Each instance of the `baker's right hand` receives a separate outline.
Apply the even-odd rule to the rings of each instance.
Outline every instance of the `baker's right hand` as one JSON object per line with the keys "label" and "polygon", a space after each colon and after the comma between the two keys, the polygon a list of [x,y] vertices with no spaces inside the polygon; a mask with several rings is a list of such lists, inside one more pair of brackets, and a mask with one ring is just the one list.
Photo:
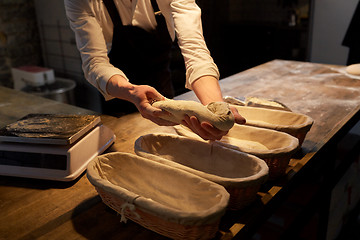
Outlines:
{"label": "baker's right hand", "polygon": [[132,96],[132,101],[135,105],[143,117],[150,120],[155,123],[162,126],[172,126],[177,124],[160,118],[162,116],[169,114],[171,114],[163,110],[152,106],[151,104],[155,101],[165,100],[165,97],[160,94],[156,89],[150,86],[146,85],[134,85],[134,88],[130,91]]}
{"label": "baker's right hand", "polygon": [[176,124],[162,119],[160,117],[169,113],[158,108],[151,106],[151,103],[155,101],[163,100],[166,98],[160,94],[156,89],[150,86],[146,85],[137,85],[133,84],[126,80],[123,76],[117,75],[113,75],[109,80],[107,84],[107,91],[111,96],[128,101],[134,104],[137,108],[141,115],[145,118],[150,120],[155,123],[159,125],[166,126],[171,126]]}

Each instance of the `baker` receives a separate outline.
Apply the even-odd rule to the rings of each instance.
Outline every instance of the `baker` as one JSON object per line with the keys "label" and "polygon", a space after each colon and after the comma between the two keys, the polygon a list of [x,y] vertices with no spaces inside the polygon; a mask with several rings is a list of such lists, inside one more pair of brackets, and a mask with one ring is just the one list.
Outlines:
{"label": "baker", "polygon": [[[219,71],[211,56],[202,34],[201,11],[194,0],[64,0],[67,17],[76,37],[76,42],[82,58],[82,66],[86,79],[99,90],[107,101],[115,98],[123,101],[117,108],[127,111],[131,111],[131,106],[135,106],[142,116],[159,125],[172,125],[174,124],[159,117],[169,113],[150,105],[154,101],[175,97],[170,77],[169,63],[172,43],[176,37],[185,62],[186,72],[186,88],[193,90],[202,104],[206,105],[211,102],[218,101],[223,101],[221,90],[218,82],[219,78]],[[195,116],[185,116],[183,123],[205,140],[221,139],[227,132],[219,130],[207,122],[199,122]],[[232,109],[236,122],[241,124],[246,121],[236,110]]]}

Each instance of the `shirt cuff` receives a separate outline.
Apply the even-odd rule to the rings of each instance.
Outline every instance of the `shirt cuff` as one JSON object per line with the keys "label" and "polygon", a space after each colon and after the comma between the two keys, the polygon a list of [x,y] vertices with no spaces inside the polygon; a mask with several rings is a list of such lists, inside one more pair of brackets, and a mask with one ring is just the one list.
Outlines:
{"label": "shirt cuff", "polygon": [[204,64],[200,64],[189,69],[187,69],[186,76],[187,81],[186,82],[185,87],[188,89],[192,90],[191,84],[194,82],[201,77],[206,76],[212,76],[219,80],[219,75],[220,77],[219,71],[215,63],[209,65],[208,63]]}
{"label": "shirt cuff", "polygon": [[96,82],[97,82],[97,87],[101,93],[104,97],[106,101],[113,99],[114,97],[109,94],[108,93],[106,89],[107,88],[107,84],[110,78],[115,75],[119,75],[123,77],[128,81],[129,81],[125,74],[120,70],[118,69],[113,69],[110,71],[108,71],[98,78]]}

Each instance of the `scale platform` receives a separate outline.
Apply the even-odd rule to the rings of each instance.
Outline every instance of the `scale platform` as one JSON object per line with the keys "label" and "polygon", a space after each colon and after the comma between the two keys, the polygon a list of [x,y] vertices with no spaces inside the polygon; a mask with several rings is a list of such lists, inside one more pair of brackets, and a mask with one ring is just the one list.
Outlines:
{"label": "scale platform", "polygon": [[115,136],[111,129],[102,124],[100,116],[90,115],[67,115],[45,114],[31,114],[19,120],[0,129],[0,175],[32,178],[62,181],[70,181],[75,179],[84,172],[88,164],[93,158],[102,153],[115,141]]}

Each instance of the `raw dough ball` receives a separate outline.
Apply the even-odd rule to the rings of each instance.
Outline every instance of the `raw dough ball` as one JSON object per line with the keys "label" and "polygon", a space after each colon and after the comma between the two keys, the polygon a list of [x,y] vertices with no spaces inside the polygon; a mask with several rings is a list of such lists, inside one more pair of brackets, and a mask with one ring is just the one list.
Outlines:
{"label": "raw dough ball", "polygon": [[166,120],[181,124],[181,120],[183,120],[185,115],[192,116],[196,116],[200,122],[205,121],[211,123],[215,127],[223,131],[227,131],[232,128],[235,122],[235,119],[230,109],[228,104],[224,102],[212,102],[205,106],[198,102],[193,101],[177,100],[168,100],[153,102],[152,106],[168,111],[171,115],[163,118]]}
{"label": "raw dough ball", "polygon": [[360,63],[358,64],[354,64],[350,65],[346,68],[346,72],[350,74],[356,75],[360,75]]}

